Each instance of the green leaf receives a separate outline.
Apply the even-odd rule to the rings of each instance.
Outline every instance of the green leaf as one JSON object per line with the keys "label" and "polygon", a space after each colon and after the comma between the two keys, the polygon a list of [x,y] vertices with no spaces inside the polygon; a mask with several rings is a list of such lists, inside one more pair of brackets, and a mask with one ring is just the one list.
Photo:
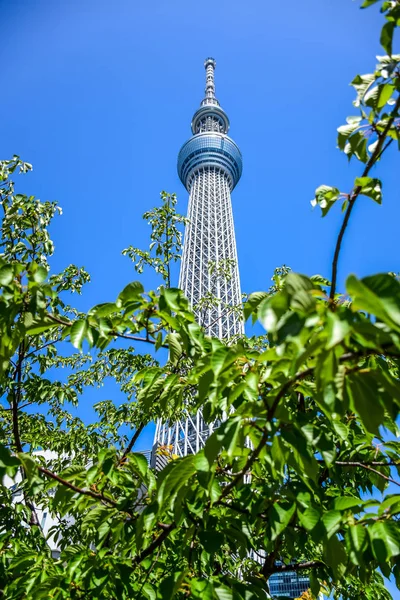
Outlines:
{"label": "green leaf", "polygon": [[122,291],[118,296],[117,303],[119,306],[123,306],[132,302],[135,301],[141,300],[141,296],[144,291],[143,285],[140,282],[136,281],[128,284]]}
{"label": "green leaf", "polygon": [[76,349],[81,349],[84,341],[87,335],[88,329],[88,325],[86,319],[82,319],[73,323],[70,330],[70,338],[71,342]]}
{"label": "green leaf", "polygon": [[230,460],[237,452],[238,440],[243,424],[242,418],[238,415],[234,415],[222,423],[219,427],[216,433],[221,445],[224,447]]}
{"label": "green leaf", "polygon": [[[260,303],[267,296],[267,292],[255,292],[250,294],[244,306],[244,319],[247,320],[249,316],[257,313],[257,310]],[[255,317],[253,317],[253,322],[255,322]]]}
{"label": "green leaf", "polygon": [[336,400],[337,390],[335,382],[335,378],[338,370],[338,362],[334,350],[328,350],[320,353],[318,359],[315,370],[317,389],[324,407],[329,411],[336,412],[340,411],[341,408]]}
{"label": "green leaf", "polygon": [[367,8],[378,2],[380,0],[364,0],[363,5],[362,3],[361,8]]}
{"label": "green leaf", "polygon": [[340,510],[338,511],[346,510],[350,508],[359,507],[363,505],[363,501],[358,497],[358,498],[351,496],[341,496],[343,497],[339,497],[335,498],[334,502],[334,506],[335,510]]}
{"label": "green leaf", "polygon": [[377,387],[377,383],[375,377],[368,374],[350,373],[346,379],[346,391],[348,395],[351,409],[359,415],[367,431],[375,434],[379,434],[379,427],[383,424],[384,418],[384,408],[380,401],[379,393]]}
{"label": "green leaf", "polygon": [[223,586],[224,587],[220,586],[221,587],[216,587],[214,591],[218,599],[219,600],[234,600],[234,597],[233,592],[230,588]]}
{"label": "green leaf", "polygon": [[376,86],[369,89],[364,96],[364,103],[368,106],[375,109],[378,105],[379,98],[380,96],[381,86],[377,85]]}
{"label": "green leaf", "polygon": [[178,313],[183,310],[187,310],[188,306],[188,303],[181,290],[174,288],[169,288],[167,289],[163,289],[160,298],[160,308],[162,308],[161,299],[163,299],[171,311]]}
{"label": "green leaf", "polygon": [[268,512],[269,519],[271,530],[271,539],[274,540],[284,531],[289,524],[296,510],[296,506],[297,505],[293,504],[286,508],[283,508],[283,506],[275,502]]}
{"label": "green leaf", "polygon": [[324,526],[326,533],[328,539],[332,537],[340,528],[342,520],[342,514],[337,510],[331,510],[324,513],[322,517],[322,522]]}
{"label": "green leaf", "polygon": [[389,325],[399,331],[400,329],[400,283],[392,276],[385,274],[380,274],[358,280],[354,275],[350,275],[346,282],[346,287],[348,294],[352,297],[353,301],[351,307],[353,311],[363,310],[374,315]]}
{"label": "green leaf", "polygon": [[364,163],[368,162],[369,156],[367,150],[367,139],[365,136],[363,131],[358,131],[351,136],[348,141],[344,149],[344,151],[347,155],[350,161],[353,155],[357,157],[357,159]]}
{"label": "green leaf", "polygon": [[383,85],[380,89],[379,99],[378,101],[377,108],[382,108],[388,101],[391,97],[395,89],[395,86],[387,83]]}
{"label": "green leaf", "polygon": [[133,467],[140,475],[142,478],[145,477],[149,469],[148,463],[145,457],[140,453],[137,452],[128,454],[129,462]]}
{"label": "green leaf", "polygon": [[176,594],[181,585],[185,574],[184,572],[176,571],[175,573],[168,575],[162,579],[159,589],[161,600],[171,600],[176,597]]}
{"label": "green leaf", "polygon": [[180,343],[180,336],[174,332],[170,332],[166,337],[166,341],[168,345],[169,349],[169,360],[171,364],[176,365],[178,361],[181,357],[183,352],[182,347]]}
{"label": "green leaf", "polygon": [[315,508],[309,507],[302,513],[299,512],[299,518],[300,522],[304,528],[310,531],[317,525],[321,517],[321,513],[317,510]]}
{"label": "green leaf", "polygon": [[369,86],[376,80],[375,74],[366,74],[364,75],[358,75],[352,80],[351,84],[357,92],[358,96],[358,101],[354,104],[359,107],[360,102]]}
{"label": "green leaf", "polygon": [[279,292],[273,296],[265,298],[259,305],[257,313],[259,321],[267,331],[272,333],[275,332],[279,320],[289,308],[289,303],[287,294],[284,289],[282,292]]}
{"label": "green leaf", "polygon": [[325,561],[333,570],[336,578],[340,579],[344,574],[345,570],[345,566],[347,562],[347,557],[343,545],[336,536],[331,536],[328,540],[324,547],[324,551]]}
{"label": "green leaf", "polygon": [[393,557],[400,555],[400,531],[397,523],[390,521],[378,521],[368,528],[373,552],[380,564],[384,564]]}
{"label": "green leaf", "polygon": [[10,477],[14,477],[17,471],[21,464],[20,458],[11,455],[10,451],[4,445],[0,444],[0,480],[3,476],[5,474]]}
{"label": "green leaf", "polygon": [[327,350],[331,349],[335,346],[342,342],[346,336],[350,333],[351,329],[350,323],[345,314],[341,314],[332,312],[328,312],[327,315],[328,326],[327,329],[327,341],[326,348]]}
{"label": "green leaf", "polygon": [[214,377],[216,380],[223,369],[225,362],[225,360],[230,353],[226,347],[221,345],[221,346],[216,348],[213,352],[210,358],[210,365],[214,374]]}
{"label": "green leaf", "polygon": [[92,308],[89,312],[89,314],[92,314],[99,318],[103,318],[108,316],[118,311],[118,307],[116,303],[102,303]]}
{"label": "green leaf", "polygon": [[390,21],[385,23],[381,31],[380,42],[383,47],[389,56],[392,54],[392,50],[393,36],[396,25],[395,21]]}
{"label": "green leaf", "polygon": [[316,189],[315,194],[315,198],[311,202],[313,207],[317,205],[321,208],[322,212],[322,216],[326,216],[326,215],[340,196],[340,191],[338,188],[325,185],[321,185]]}
{"label": "green leaf", "polygon": [[148,600],[156,600],[156,593],[153,587],[148,583],[144,583],[142,590]]}
{"label": "green leaf", "polygon": [[32,313],[25,313],[24,318],[24,324],[25,330],[29,335],[33,335],[45,332],[53,328],[61,326],[52,320],[51,318],[45,315],[43,318],[39,318],[33,317]]}
{"label": "green leaf", "polygon": [[343,423],[341,421],[333,420],[332,423],[333,428],[336,433],[339,437],[340,438],[345,441],[348,439],[349,435],[349,430],[347,426]]}
{"label": "green leaf", "polygon": [[361,189],[360,194],[364,195],[371,198],[380,205],[382,201],[382,185],[380,180],[375,178],[365,177],[360,177],[355,179],[355,188],[360,187]]}
{"label": "green leaf", "polygon": [[5,265],[0,268],[0,285],[8,285],[12,282],[14,275],[12,267],[9,265]]}
{"label": "green leaf", "polygon": [[206,580],[193,578],[191,580],[191,597],[197,600],[214,600],[215,596],[214,595],[214,589],[212,583]]}
{"label": "green leaf", "polygon": [[33,275],[33,279],[36,283],[40,283],[44,281],[47,277],[48,275],[48,271],[44,266],[40,266],[34,271]]}
{"label": "green leaf", "polygon": [[363,556],[368,547],[368,536],[366,527],[365,527],[360,524],[351,525],[346,533],[346,544],[349,556],[353,563],[357,565],[363,565]]}
{"label": "green leaf", "polygon": [[340,150],[344,150],[345,145],[348,139],[359,127],[359,120],[362,119],[357,117],[356,120],[352,121],[345,125],[340,126],[337,130],[338,132],[338,146]]}
{"label": "green leaf", "polygon": [[193,456],[189,455],[189,456],[170,462],[163,470],[160,475],[158,482],[157,500],[160,506],[166,503],[169,503],[176,494],[196,472],[196,468]]}
{"label": "green leaf", "polygon": [[271,449],[271,455],[274,462],[274,466],[277,471],[281,471],[285,466],[287,462],[287,456],[289,451],[287,447],[284,445],[280,436],[274,436]]}

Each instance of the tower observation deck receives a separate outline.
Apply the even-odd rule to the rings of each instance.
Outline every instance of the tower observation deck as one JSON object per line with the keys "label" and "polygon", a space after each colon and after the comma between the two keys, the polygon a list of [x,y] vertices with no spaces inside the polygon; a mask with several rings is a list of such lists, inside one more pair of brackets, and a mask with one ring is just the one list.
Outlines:
{"label": "tower observation deck", "polygon": [[[243,322],[234,307],[241,305],[241,294],[231,199],[231,193],[239,181],[242,171],[242,156],[236,143],[227,135],[229,130],[229,119],[216,98],[214,77],[216,61],[208,57],[205,61],[206,77],[205,96],[193,117],[191,127],[193,136],[182,146],[178,156],[178,175],[189,193],[188,216],[189,221],[185,234],[179,284],[192,306],[199,322],[210,336],[228,339],[243,332]],[[160,446],[169,446],[173,453],[182,456],[197,452],[204,444],[213,429],[213,425],[205,424],[200,410],[198,413],[176,422],[157,422],[153,451]],[[216,301],[206,300],[215,297]]]}

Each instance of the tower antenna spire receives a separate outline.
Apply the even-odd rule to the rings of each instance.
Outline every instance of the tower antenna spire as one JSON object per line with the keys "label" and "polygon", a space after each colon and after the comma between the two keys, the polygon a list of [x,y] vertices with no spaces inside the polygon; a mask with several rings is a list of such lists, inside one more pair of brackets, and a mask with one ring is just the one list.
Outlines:
{"label": "tower antenna spire", "polygon": [[219,104],[216,98],[215,93],[215,79],[214,79],[216,63],[215,59],[210,57],[205,60],[204,64],[206,71],[206,78],[205,97],[201,104],[202,106],[212,104],[218,105]]}

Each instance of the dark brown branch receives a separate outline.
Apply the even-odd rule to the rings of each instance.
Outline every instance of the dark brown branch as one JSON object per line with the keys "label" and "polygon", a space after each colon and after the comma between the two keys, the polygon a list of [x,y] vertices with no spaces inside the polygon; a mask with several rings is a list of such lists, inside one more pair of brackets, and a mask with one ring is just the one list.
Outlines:
{"label": "dark brown branch", "polygon": [[263,576],[267,578],[269,574],[273,568],[276,562],[279,550],[283,540],[279,537],[275,539],[273,551],[268,554],[265,558],[263,566],[261,572]]}
{"label": "dark brown branch", "polygon": [[[359,465],[366,466],[400,466],[400,460],[396,461],[392,460],[386,461],[335,461],[334,464],[341,466],[361,466]],[[325,461],[321,460],[316,461],[321,464],[325,464]]]}
{"label": "dark brown branch", "polygon": [[[109,335],[112,336],[130,340],[148,343],[155,345],[157,341],[148,337],[144,337],[136,335],[126,334],[114,331],[110,331]],[[65,321],[52,314],[48,314],[49,318],[55,322],[67,327],[73,326],[73,321]],[[164,344],[159,347],[168,348],[168,345]]]}
{"label": "dark brown branch", "polygon": [[121,457],[118,462],[120,464],[123,462],[126,457],[132,450],[136,442],[143,430],[145,426],[145,422],[141,422],[137,428],[131,440],[123,452],[122,456]]}
{"label": "dark brown branch", "polygon": [[218,505],[228,508],[234,511],[244,515],[248,516],[251,514],[249,510],[241,507],[233,503],[229,502],[230,503],[226,502],[222,501],[218,501]]}
{"label": "dark brown branch", "polygon": [[157,524],[161,530],[162,528],[162,533],[146,548],[134,558],[133,563],[135,564],[139,564],[156,550],[176,527],[175,521],[168,525],[161,523]]}
{"label": "dark brown branch", "polygon": [[323,566],[323,562],[316,560],[312,561],[308,561],[301,563],[285,565],[275,565],[269,570],[264,574],[267,576],[269,576],[275,573],[287,572],[298,571],[306,569],[310,569],[318,567]]}
{"label": "dark brown branch", "polygon": [[[338,262],[343,238],[355,203],[361,191],[361,186],[357,186],[353,190],[349,197],[348,205],[342,225],[336,243],[332,265],[332,270],[330,296],[330,301],[333,302],[336,290]],[[389,145],[383,146],[387,135],[395,119],[400,106],[400,95],[399,95],[390,117],[382,133],[378,135],[378,142],[362,173],[362,177],[368,176],[371,169]]]}
{"label": "dark brown branch", "polygon": [[[269,437],[269,433],[265,431],[259,442],[257,446],[254,450],[249,456],[244,467],[239,472],[235,473],[233,478],[223,489],[221,494],[220,499],[222,499],[227,496],[230,492],[238,483],[250,469],[253,464],[258,457],[266,443]],[[215,505],[219,504],[220,500],[215,501]]]}
{"label": "dark brown branch", "polygon": [[81,488],[64,479],[47,469],[41,466],[38,466],[38,470],[45,475],[77,493],[84,495],[90,496],[94,499],[102,501],[107,503],[115,507],[119,506],[117,502],[111,498],[100,493],[95,492],[91,490]]}
{"label": "dark brown branch", "polygon": [[24,353],[23,344],[20,344],[18,351],[18,360],[17,365],[14,376],[14,380],[16,385],[16,389],[14,391],[12,401],[12,419],[13,433],[16,451],[19,452],[23,452],[22,444],[20,438],[18,417],[19,403],[21,396],[22,372],[22,366],[24,358]]}
{"label": "dark brown branch", "polygon": [[345,463],[336,462],[335,464],[340,464],[343,466],[349,466],[360,467],[375,473],[376,474],[387,481],[392,483],[400,487],[400,483],[388,476],[387,476],[378,470],[372,467],[367,464],[360,462],[343,462]]}
{"label": "dark brown branch", "polygon": [[[124,334],[117,332],[113,331],[109,334],[117,337],[132,340],[134,341],[145,342],[155,345],[157,341],[150,338],[134,335],[128,334]],[[159,347],[167,349],[169,348],[168,344],[163,344]]]}
{"label": "dark brown branch", "polygon": [[[14,390],[12,401],[12,427],[16,451],[22,453],[23,451],[19,428],[19,422],[18,413],[20,409],[20,404],[22,393],[22,372],[25,350],[24,342],[22,342],[18,349],[18,358],[17,365],[15,370],[14,379],[16,386]],[[34,503],[30,500],[25,490],[24,490],[23,495],[26,506],[30,509],[31,515],[29,525],[38,527],[41,529],[39,521]],[[22,466],[21,471],[21,476],[23,480],[27,477],[24,469]]]}
{"label": "dark brown branch", "polygon": [[26,353],[25,359],[29,358],[41,350],[49,346],[57,343],[62,340],[59,337],[58,339],[51,341],[48,342],[37,348],[36,348],[27,354]]}

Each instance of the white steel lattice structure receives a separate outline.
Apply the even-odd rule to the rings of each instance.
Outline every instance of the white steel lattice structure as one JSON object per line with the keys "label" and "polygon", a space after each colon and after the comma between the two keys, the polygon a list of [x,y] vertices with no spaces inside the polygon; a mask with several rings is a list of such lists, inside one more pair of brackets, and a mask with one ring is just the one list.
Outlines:
{"label": "white steel lattice structure", "polygon": [[[227,339],[243,332],[243,323],[236,310],[229,309],[241,304],[241,294],[234,227],[231,202],[231,192],[238,182],[242,171],[242,158],[239,148],[227,134],[229,129],[229,120],[215,96],[214,73],[216,60],[209,58],[205,60],[206,80],[205,96],[192,121],[192,136],[181,148],[178,158],[178,174],[189,193],[188,219],[189,223],[186,229],[179,285],[191,303],[200,324],[204,326],[209,335]],[[199,413],[175,422],[157,422],[153,451],[160,446],[169,446],[173,453],[181,456],[196,452],[202,447],[216,424],[207,426],[202,417]],[[204,299],[211,295],[218,299],[217,303],[205,303]],[[226,271],[230,272],[226,278]]]}

